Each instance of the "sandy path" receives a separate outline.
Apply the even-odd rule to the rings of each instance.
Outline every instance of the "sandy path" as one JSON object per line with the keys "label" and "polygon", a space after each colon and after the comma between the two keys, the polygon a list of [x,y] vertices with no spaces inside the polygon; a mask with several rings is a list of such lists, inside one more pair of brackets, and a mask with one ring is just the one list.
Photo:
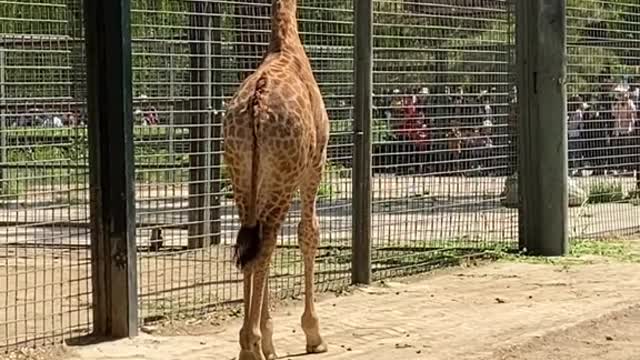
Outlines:
{"label": "sandy path", "polygon": [[[318,303],[324,335],[331,346],[328,354],[310,357],[317,360],[334,359],[495,359],[568,359],[638,359],[640,326],[640,266],[636,264],[602,263],[588,265],[558,266],[517,263],[496,263],[475,268],[457,269],[437,275],[411,279],[405,283],[396,282],[355,291],[348,296],[328,297]],[[167,360],[171,359],[190,360],[201,359],[230,360],[238,355],[237,334],[240,322],[233,321],[221,327],[197,327],[190,335],[172,336],[144,335],[134,339],[70,349],[69,359],[102,360]],[[280,308],[275,315],[275,342],[282,359],[292,358],[304,349],[304,339],[298,325],[302,308],[298,305]]]}

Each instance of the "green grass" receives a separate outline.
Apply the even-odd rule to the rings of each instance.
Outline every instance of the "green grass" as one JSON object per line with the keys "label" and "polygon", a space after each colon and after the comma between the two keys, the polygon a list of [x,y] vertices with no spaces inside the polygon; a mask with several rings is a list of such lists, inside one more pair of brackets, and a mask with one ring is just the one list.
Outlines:
{"label": "green grass", "polygon": [[621,181],[599,181],[591,184],[588,190],[588,203],[592,204],[603,203],[608,203],[624,201],[625,197]]}
{"label": "green grass", "polygon": [[[28,128],[10,128],[6,130],[6,138],[9,142],[17,140],[23,143],[30,143],[26,140],[36,139],[39,140],[44,139],[51,140],[60,139],[62,140],[76,137],[85,138],[89,135],[86,127],[66,128]],[[151,137],[168,137],[171,133],[176,137],[189,135],[189,129],[161,127],[134,127],[134,140],[147,140]]]}
{"label": "green grass", "polygon": [[564,257],[528,256],[522,253],[516,253],[508,251],[508,249],[498,247],[486,251],[497,257],[500,261],[533,263],[559,265],[576,265],[593,263],[599,261],[608,261],[640,263],[640,240],[620,239],[575,239],[570,242],[570,251],[568,255]]}

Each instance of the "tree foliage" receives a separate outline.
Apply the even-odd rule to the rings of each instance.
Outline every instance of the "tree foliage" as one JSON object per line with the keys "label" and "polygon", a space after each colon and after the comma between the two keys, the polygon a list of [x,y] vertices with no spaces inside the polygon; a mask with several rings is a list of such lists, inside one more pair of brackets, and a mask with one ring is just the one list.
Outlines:
{"label": "tree foliage", "polygon": [[[447,82],[453,84],[502,82],[513,60],[514,20],[509,1],[494,1],[459,9],[455,0],[440,1],[376,0],[374,34],[376,81],[381,87],[393,84],[419,85]],[[12,98],[70,97],[72,93],[71,71],[82,67],[73,66],[71,39],[77,36],[80,23],[69,20],[80,4],[78,0],[47,0],[38,2],[0,2],[2,45],[7,54],[5,68],[9,84],[6,96]],[[173,0],[133,0],[132,9],[135,95],[145,94],[153,97],[186,96],[191,93],[189,68],[191,48],[187,40],[193,30],[194,2]],[[635,0],[568,0],[568,43],[570,81],[576,90],[582,90],[606,66],[615,74],[636,74],[640,59],[640,53],[637,45],[640,41],[640,9]],[[300,0],[301,33],[325,91],[340,102],[350,96],[353,73],[353,20],[352,1],[334,0]],[[224,87],[224,94],[230,93],[241,78],[238,74],[247,66],[255,66],[265,48],[268,31],[269,0],[254,0],[256,4],[224,1],[208,4],[206,18],[216,44],[213,48],[213,67],[221,74],[216,78]]]}

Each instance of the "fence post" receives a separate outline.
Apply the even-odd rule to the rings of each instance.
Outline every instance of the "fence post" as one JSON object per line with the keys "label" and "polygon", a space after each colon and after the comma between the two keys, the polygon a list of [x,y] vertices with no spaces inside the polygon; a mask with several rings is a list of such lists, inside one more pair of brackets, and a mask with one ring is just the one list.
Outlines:
{"label": "fence post", "polygon": [[86,18],[87,89],[91,211],[92,231],[91,235],[94,333],[101,336],[128,337],[137,335],[138,309],[136,266],[134,148],[133,137],[130,0],[94,0],[84,2]]}
{"label": "fence post", "polygon": [[520,161],[519,188],[521,193],[520,216],[520,232],[521,244],[529,253],[548,256],[566,255],[568,248],[568,201],[567,184],[568,172],[566,102],[566,0],[537,0],[535,1],[517,1],[516,7],[517,19],[517,31],[518,97],[521,120],[520,143]]}
{"label": "fence post", "polygon": [[373,54],[373,0],[354,0],[354,11],[355,17],[354,30],[355,34],[354,55],[355,59],[354,64],[355,79],[354,84],[354,120],[353,124],[354,146],[353,194],[352,239],[352,282],[358,284],[370,284],[372,268],[371,261],[371,162],[372,151],[371,140]]}
{"label": "fence post", "polygon": [[193,1],[192,6],[192,15],[190,15],[190,31],[192,99],[190,109],[192,113],[190,132],[191,147],[190,154],[189,187],[189,222],[188,249],[202,248],[209,245],[210,223],[211,197],[207,189],[211,182],[211,75],[211,32],[210,19],[208,15],[209,3],[205,1]]}
{"label": "fence post", "polygon": [[222,221],[222,213],[221,209],[222,203],[222,184],[223,180],[222,165],[222,129],[224,109],[223,108],[223,98],[224,94],[222,74],[222,29],[223,5],[219,2],[213,2],[211,34],[212,44],[212,54],[211,58],[212,64],[211,84],[212,88],[212,135],[211,139],[212,143],[211,147],[212,151],[211,158],[211,177],[212,181],[210,185],[211,202],[210,219],[210,241],[212,245],[217,245],[221,243]]}
{"label": "fence post", "polygon": [[[4,164],[7,160],[6,152],[7,153],[6,131],[8,127],[5,111],[6,111],[6,54],[4,49],[0,47],[0,164]],[[0,194],[4,193],[5,184],[6,178],[4,170],[4,165],[0,165]]]}

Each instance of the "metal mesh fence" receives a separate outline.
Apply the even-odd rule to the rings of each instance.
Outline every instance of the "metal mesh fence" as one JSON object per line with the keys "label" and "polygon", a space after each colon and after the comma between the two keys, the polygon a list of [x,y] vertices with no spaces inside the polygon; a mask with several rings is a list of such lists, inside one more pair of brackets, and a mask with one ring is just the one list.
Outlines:
{"label": "metal mesh fence", "polygon": [[83,125],[83,105],[84,100],[82,46],[78,38],[82,28],[80,3],[63,0],[32,2],[0,1],[0,350],[12,346],[48,343],[73,335],[84,334],[91,330],[91,300],[89,236],[87,145],[86,130]]}
{"label": "metal mesh fence", "polygon": [[638,126],[638,103],[640,67],[640,5],[633,0],[607,1],[588,0],[584,1],[568,1],[568,49],[569,59],[568,108],[570,197],[571,203],[571,235],[577,237],[637,231],[640,212],[638,206],[638,168],[640,164],[640,148]]}
{"label": "metal mesh fence", "polygon": [[[516,246],[518,222],[515,182],[518,125],[516,118],[514,0],[375,0],[374,5],[374,75],[372,213],[373,272],[377,278],[420,269],[487,248]],[[133,0],[132,24],[138,273],[141,319],[189,315],[242,299],[241,275],[232,263],[231,248],[239,225],[222,156],[221,124],[226,101],[260,61],[269,41],[271,1]],[[85,79],[80,0],[0,1],[0,349],[53,341],[91,331],[90,220],[88,206],[88,147],[85,123]],[[636,128],[640,55],[640,7],[631,0],[570,0],[568,5],[570,201],[581,205],[570,208],[572,235],[579,236],[637,230],[638,206],[638,133]],[[329,159],[318,202],[322,240],[315,267],[320,291],[349,283],[351,266],[352,196],[353,1],[338,0],[300,0],[299,11],[301,34],[326,103],[331,123]],[[271,290],[281,297],[301,292],[303,270],[297,244],[298,203],[296,199],[281,233],[271,272]]]}
{"label": "metal mesh fence", "polygon": [[514,29],[510,4],[506,1],[404,1],[375,0],[374,35],[374,88],[373,199],[373,224],[374,270],[385,276],[393,270],[409,270],[441,260],[443,253],[454,255],[465,249],[512,245],[517,236],[517,211],[503,207],[505,177],[515,170],[515,133],[512,91],[514,82],[510,75],[513,58]]}
{"label": "metal mesh fence", "polygon": [[[211,306],[241,300],[241,276],[232,262],[232,249],[238,225],[229,182],[221,158],[221,126],[224,104],[236,90],[240,82],[258,65],[267,45],[270,33],[270,1],[243,2],[221,1],[136,1],[133,11],[134,91],[136,131],[136,164],[139,260],[139,276],[142,318],[149,318],[200,311]],[[332,136],[328,169],[320,191],[319,209],[323,236],[322,247],[318,260],[317,279],[321,287],[330,283],[345,283],[349,279],[351,214],[350,187],[351,122],[350,111],[352,84],[352,10],[350,1],[308,0],[300,3],[300,29],[328,107],[332,123]],[[271,272],[271,289],[281,294],[300,291],[303,270],[297,246],[297,225],[300,215],[296,201],[283,228]]]}

